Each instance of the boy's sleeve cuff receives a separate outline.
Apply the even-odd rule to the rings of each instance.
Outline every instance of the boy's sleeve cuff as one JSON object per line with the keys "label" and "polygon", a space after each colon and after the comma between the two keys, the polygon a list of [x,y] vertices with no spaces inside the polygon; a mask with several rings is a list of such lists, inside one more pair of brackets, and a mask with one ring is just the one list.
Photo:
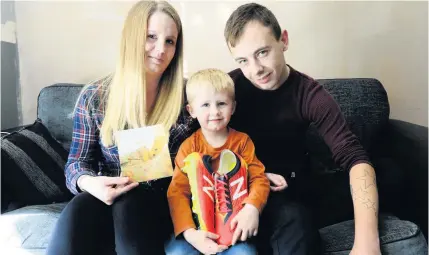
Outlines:
{"label": "boy's sleeve cuff", "polygon": [[243,201],[243,205],[246,204],[250,204],[257,208],[259,212],[259,213],[263,213],[262,212],[264,205],[264,204],[254,199],[246,199]]}
{"label": "boy's sleeve cuff", "polygon": [[192,228],[192,229],[196,229],[196,227],[194,223],[190,224],[188,224],[181,226],[180,226],[176,228],[175,226],[175,237],[176,237],[181,234],[185,231]]}

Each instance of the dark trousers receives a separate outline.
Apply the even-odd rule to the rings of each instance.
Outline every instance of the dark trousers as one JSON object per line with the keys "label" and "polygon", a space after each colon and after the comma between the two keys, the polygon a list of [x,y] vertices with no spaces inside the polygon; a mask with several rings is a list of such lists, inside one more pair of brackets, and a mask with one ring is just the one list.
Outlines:
{"label": "dark trousers", "polygon": [[259,228],[259,232],[254,241],[257,247],[259,254],[266,255],[314,255],[321,254],[321,246],[319,233],[313,219],[312,210],[305,195],[297,185],[306,185],[291,178],[291,180],[287,180],[289,185],[287,189],[280,192],[271,192],[269,198],[260,218]]}
{"label": "dark trousers", "polygon": [[110,207],[88,193],[84,192],[74,197],[62,212],[52,235],[47,254],[52,255],[119,254],[131,255],[136,254],[144,254],[153,255],[164,254],[164,244],[173,230],[166,196],[169,179],[149,188],[144,183],[140,185],[117,199]]}

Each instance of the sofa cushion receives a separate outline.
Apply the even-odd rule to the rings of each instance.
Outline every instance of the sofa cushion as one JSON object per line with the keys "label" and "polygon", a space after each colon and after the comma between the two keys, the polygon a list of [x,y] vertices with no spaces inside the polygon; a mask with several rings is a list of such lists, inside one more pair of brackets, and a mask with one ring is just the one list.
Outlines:
{"label": "sofa cushion", "polygon": [[[50,239],[50,237],[61,212],[67,204],[65,203],[57,203],[59,204],[39,205],[28,206],[0,215],[0,245],[1,249],[10,250],[21,248],[36,251],[46,249]],[[11,253],[3,253],[0,249],[0,254],[13,254]]]}
{"label": "sofa cushion", "polygon": [[[379,224],[379,232],[382,254],[423,254],[427,254],[427,244],[418,226],[411,222],[401,220],[393,216],[381,216]],[[322,244],[325,248],[325,254],[349,254],[349,251],[353,248],[354,234],[354,220],[347,221],[325,227],[319,230],[322,240]],[[408,253],[407,249],[412,249],[417,252]],[[421,253],[421,252],[426,250],[426,253]]]}
{"label": "sofa cushion", "polygon": [[[372,152],[373,147],[377,145],[377,141],[382,131],[388,123],[390,110],[387,94],[382,84],[377,79],[319,79],[318,81],[332,96],[338,104],[345,118],[350,129],[358,138],[366,151]],[[314,126],[311,124],[307,134],[307,147],[312,160],[313,168],[320,172],[325,172],[342,170],[332,161],[332,154]]]}
{"label": "sofa cushion", "polygon": [[64,173],[64,168],[68,155],[66,151],[50,134],[44,125],[38,119],[35,123],[20,130],[12,133],[1,138],[1,152],[2,168],[1,175],[2,189],[6,190],[10,200],[24,205],[43,204],[67,201],[73,196],[67,188]]}
{"label": "sofa cushion", "polygon": [[[0,216],[0,254],[43,254],[48,245],[53,230],[61,212],[67,203],[59,203],[57,204],[28,206]],[[380,237],[382,253],[388,255],[417,254],[427,254],[427,244],[422,234],[416,225],[407,221],[402,221],[395,217],[389,216],[382,216],[380,219]],[[325,227],[319,230],[326,255],[348,255],[353,245],[354,229],[354,223],[352,220]],[[7,251],[10,253],[3,253]]]}
{"label": "sofa cushion", "polygon": [[44,88],[40,91],[38,99],[37,117],[41,120],[51,133],[53,137],[61,143],[66,150],[69,150],[72,134],[73,125],[71,116],[78,97],[83,87],[83,84],[77,84],[59,83]]}

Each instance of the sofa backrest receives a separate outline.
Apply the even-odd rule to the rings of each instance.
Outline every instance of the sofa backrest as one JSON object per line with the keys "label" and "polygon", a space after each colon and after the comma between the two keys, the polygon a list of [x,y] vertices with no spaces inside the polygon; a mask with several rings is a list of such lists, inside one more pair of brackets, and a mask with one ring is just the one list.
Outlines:
{"label": "sofa backrest", "polygon": [[[381,83],[375,79],[320,79],[319,81],[333,97],[338,103],[352,131],[357,135],[365,149],[370,150],[372,145],[388,120],[390,111],[387,94]],[[39,94],[37,115],[42,121],[56,139],[68,150],[71,141],[73,124],[70,115],[73,111],[78,96],[83,86],[82,84],[75,84],[59,83],[43,88]],[[335,165],[331,159],[331,153],[326,145],[318,134],[315,128],[311,126],[308,131],[307,140],[307,146],[310,154],[316,165],[324,170],[335,169]]]}
{"label": "sofa backrest", "polygon": [[73,124],[71,116],[78,97],[84,85],[78,84],[59,83],[44,88],[40,91],[38,99],[37,116],[50,131],[54,138],[55,138],[69,151],[70,141],[71,143]]}
{"label": "sofa backrest", "polygon": [[[380,137],[389,120],[390,110],[387,93],[383,86],[378,80],[368,78],[360,79],[354,78],[352,79],[319,79],[318,81],[333,97],[337,102],[351,130],[359,139],[365,150],[371,154],[376,145],[377,141]],[[342,170],[333,162],[331,153],[314,126],[310,126],[307,135],[307,148],[311,157],[314,169],[323,172]]]}

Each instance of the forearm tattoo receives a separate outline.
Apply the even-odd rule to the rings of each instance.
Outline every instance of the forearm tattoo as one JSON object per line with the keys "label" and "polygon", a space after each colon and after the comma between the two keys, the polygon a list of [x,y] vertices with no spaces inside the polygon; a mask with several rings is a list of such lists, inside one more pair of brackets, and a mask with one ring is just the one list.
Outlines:
{"label": "forearm tattoo", "polygon": [[369,209],[375,213],[376,217],[378,216],[378,207],[375,199],[370,197],[369,192],[376,188],[376,178],[375,173],[371,173],[369,170],[365,169],[363,175],[355,179],[360,181],[359,182],[358,187],[353,187],[350,183],[350,191],[354,202],[359,202],[366,206],[367,209]]}

